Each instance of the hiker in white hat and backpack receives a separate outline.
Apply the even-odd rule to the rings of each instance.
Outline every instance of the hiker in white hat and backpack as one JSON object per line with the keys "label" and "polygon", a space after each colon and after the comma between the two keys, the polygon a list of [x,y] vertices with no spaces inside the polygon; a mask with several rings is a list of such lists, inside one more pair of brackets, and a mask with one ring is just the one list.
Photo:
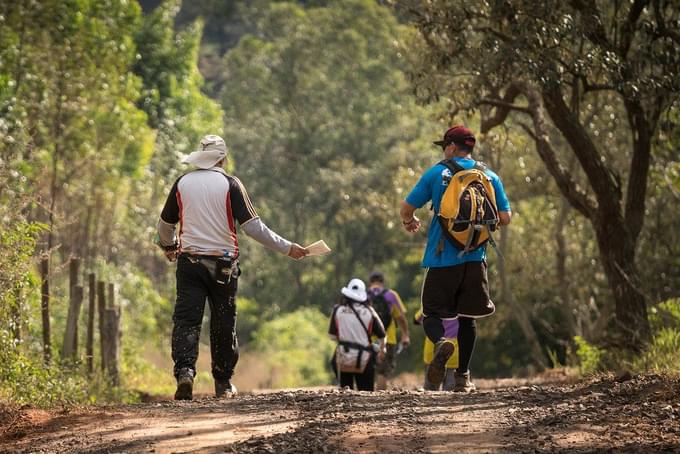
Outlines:
{"label": "hiker in white hat and backpack", "polygon": [[216,135],[205,135],[200,142],[200,148],[182,161],[197,168],[178,178],[173,184],[159,219],[157,243],[170,261],[177,261],[177,296],[173,315],[172,356],[174,363],[174,374],[177,380],[176,400],[192,400],[193,380],[195,376],[201,326],[206,298],[210,306],[210,339],[212,362],[212,373],[215,383],[215,394],[218,398],[235,392],[231,380],[238,357],[238,343],[235,329],[237,284],[240,273],[239,262],[240,255],[236,224],[249,236],[268,248],[297,260],[309,254],[305,248],[280,236],[265,225],[257,214],[245,188],[239,179],[226,173],[223,168],[228,152],[224,139]]}
{"label": "hiker in white hat and backpack", "polygon": [[[340,387],[355,388],[360,391],[374,391],[374,386],[376,358],[380,361],[384,360],[386,347],[385,340],[385,329],[376,311],[369,305],[365,284],[361,279],[353,278],[346,286],[341,289],[341,302],[334,306],[330,321],[329,336],[338,343],[334,357],[334,368],[337,374]],[[371,341],[372,335],[378,338],[378,345],[373,345]]]}

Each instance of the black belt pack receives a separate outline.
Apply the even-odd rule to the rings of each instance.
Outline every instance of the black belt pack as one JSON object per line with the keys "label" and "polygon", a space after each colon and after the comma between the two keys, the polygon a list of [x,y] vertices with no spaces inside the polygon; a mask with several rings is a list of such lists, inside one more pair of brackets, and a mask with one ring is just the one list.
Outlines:
{"label": "black belt pack", "polygon": [[238,272],[234,273],[234,268],[238,269],[237,262],[228,257],[208,256],[203,256],[186,254],[187,258],[193,263],[199,263],[205,267],[214,278],[218,284],[227,284],[230,282],[232,275],[236,274],[238,276]]}

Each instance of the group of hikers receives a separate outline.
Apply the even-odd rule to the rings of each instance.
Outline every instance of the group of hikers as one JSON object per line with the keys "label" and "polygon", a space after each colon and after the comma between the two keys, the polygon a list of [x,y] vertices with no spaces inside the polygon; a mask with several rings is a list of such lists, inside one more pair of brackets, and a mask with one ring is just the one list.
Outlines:
{"label": "group of hikers", "polygon": [[[259,218],[242,182],[223,170],[228,151],[224,140],[216,135],[207,135],[200,141],[200,147],[182,161],[197,168],[181,176],[174,182],[160,216],[156,242],[170,261],[176,261],[177,296],[173,315],[172,356],[177,384],[175,400],[192,400],[201,325],[206,298],[210,306],[210,343],[215,396],[219,398],[237,392],[231,381],[239,354],[236,327],[236,294],[240,271],[236,221],[246,234],[268,248],[299,261],[310,253],[307,249],[278,235]],[[510,205],[500,178],[482,163],[471,158],[476,140],[471,130],[461,124],[447,129],[442,139],[433,143],[442,149],[444,158],[426,171],[402,203],[399,213],[405,230],[413,234],[422,227],[414,211],[430,202],[433,213],[422,263],[425,269],[421,297],[421,307],[413,321],[423,326],[426,337],[424,356],[427,365],[424,387],[429,390],[474,391],[469,369],[476,338],[476,319],[492,315],[496,309],[490,298],[487,277],[486,244],[494,244],[492,234],[498,227],[509,224],[511,217]],[[401,346],[407,346],[410,341],[405,309],[397,293],[386,288],[383,274],[374,271],[369,277],[369,288],[361,279],[353,278],[340,291],[341,302],[333,308],[329,334],[338,344],[332,362],[340,385],[364,390],[385,389],[388,378],[394,370],[398,348],[396,328],[401,328]]]}

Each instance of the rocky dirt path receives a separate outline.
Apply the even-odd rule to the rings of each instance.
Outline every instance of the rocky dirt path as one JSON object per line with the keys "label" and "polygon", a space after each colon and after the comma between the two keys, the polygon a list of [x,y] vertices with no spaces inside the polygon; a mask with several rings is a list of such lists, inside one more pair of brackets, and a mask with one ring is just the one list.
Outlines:
{"label": "rocky dirt path", "polygon": [[128,406],[84,408],[57,413],[27,409],[0,414],[0,452],[57,452],[62,453],[107,452],[302,453],[355,453],[545,452],[680,452],[680,380],[663,376],[603,377],[574,384],[509,386],[497,381],[488,388],[468,395],[407,390],[370,393],[335,390],[304,390],[240,396],[225,401],[206,397],[184,403],[169,401]]}

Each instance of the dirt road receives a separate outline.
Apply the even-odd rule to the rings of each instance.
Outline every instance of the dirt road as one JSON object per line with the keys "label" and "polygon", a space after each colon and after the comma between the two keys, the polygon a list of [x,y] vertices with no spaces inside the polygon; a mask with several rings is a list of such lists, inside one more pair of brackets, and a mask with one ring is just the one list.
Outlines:
{"label": "dirt road", "polygon": [[634,377],[604,377],[573,384],[508,386],[507,382],[480,383],[486,388],[468,395],[410,390],[367,393],[329,389],[289,391],[239,396],[223,400],[205,397],[189,402],[164,401],[137,405],[72,409],[59,413],[27,409],[0,414],[0,452],[56,452],[61,453],[102,452],[307,453],[355,453],[542,452],[680,452],[680,380],[662,376],[649,375]]}

